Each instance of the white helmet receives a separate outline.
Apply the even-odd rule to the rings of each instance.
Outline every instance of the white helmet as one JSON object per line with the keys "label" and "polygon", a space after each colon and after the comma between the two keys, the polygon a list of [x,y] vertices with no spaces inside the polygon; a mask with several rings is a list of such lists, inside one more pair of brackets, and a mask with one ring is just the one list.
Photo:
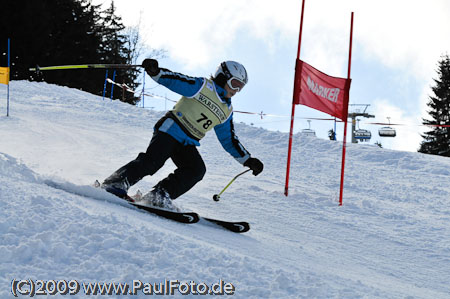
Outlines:
{"label": "white helmet", "polygon": [[214,77],[216,78],[221,75],[225,76],[225,80],[229,87],[234,90],[239,91],[243,88],[248,81],[248,78],[246,70],[243,65],[237,62],[233,61],[225,61],[220,64],[216,72]]}

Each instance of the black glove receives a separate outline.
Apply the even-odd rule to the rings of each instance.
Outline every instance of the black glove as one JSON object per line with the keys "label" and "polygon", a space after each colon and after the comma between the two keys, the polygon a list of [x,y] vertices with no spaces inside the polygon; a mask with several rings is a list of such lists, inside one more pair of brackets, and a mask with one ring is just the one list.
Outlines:
{"label": "black glove", "polygon": [[159,69],[158,61],[154,59],[146,59],[142,62],[142,66],[150,76],[155,76],[159,74],[160,68]]}
{"label": "black glove", "polygon": [[257,176],[259,174],[263,171],[263,167],[264,167],[263,163],[259,160],[255,158],[250,157],[243,165],[250,168],[253,172],[253,175]]}

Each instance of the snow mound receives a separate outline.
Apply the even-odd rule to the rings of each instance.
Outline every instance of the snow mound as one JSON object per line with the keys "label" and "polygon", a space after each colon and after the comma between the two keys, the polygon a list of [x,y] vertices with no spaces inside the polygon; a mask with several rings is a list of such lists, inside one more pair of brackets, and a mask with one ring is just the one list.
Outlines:
{"label": "snow mound", "polygon": [[[256,177],[246,173],[229,187],[218,203],[211,200],[243,167],[223,151],[213,132],[203,139],[199,148],[208,170],[204,179],[175,203],[178,207],[197,212],[202,216],[233,221],[248,221],[252,228],[247,234],[235,234],[205,223],[181,224],[126,207],[119,200],[89,186],[97,179],[101,180],[146,149],[155,123],[164,112],[149,111],[73,89],[44,83],[11,81],[11,117],[0,116],[0,285],[0,297],[9,297],[12,280],[76,280],[81,283],[108,282],[131,283],[135,280],[157,284],[169,280],[213,284],[222,281],[233,284],[237,298],[448,298],[450,270],[450,186],[450,162],[447,158],[381,149],[372,145],[348,144],[343,207],[337,205],[342,143],[296,134],[294,136],[289,197],[283,196],[288,138],[287,134],[235,123],[236,133],[249,151],[265,163],[264,173]],[[169,160],[160,172],[139,182],[130,192],[140,189],[145,192],[174,169]],[[0,87],[0,98],[6,98],[6,90]],[[5,111],[6,102],[0,101],[0,111]],[[84,296],[82,287],[76,297]],[[120,297],[137,298],[129,294]]]}

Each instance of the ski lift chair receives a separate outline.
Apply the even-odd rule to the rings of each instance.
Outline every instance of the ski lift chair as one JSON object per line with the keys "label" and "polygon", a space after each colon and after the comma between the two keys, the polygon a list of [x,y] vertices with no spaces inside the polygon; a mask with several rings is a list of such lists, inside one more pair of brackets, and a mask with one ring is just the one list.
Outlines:
{"label": "ski lift chair", "polygon": [[303,132],[301,133],[307,136],[314,136],[315,138],[316,134],[315,132],[312,128],[311,130],[311,120],[308,120],[309,127],[308,129],[304,129],[300,132]]}
{"label": "ski lift chair", "polygon": [[357,129],[359,130],[355,130],[354,134],[354,138],[360,141],[369,141],[371,138],[371,132],[369,130],[361,129]]}
{"label": "ski lift chair", "polygon": [[396,130],[391,127],[381,127],[378,132],[380,137],[396,137]]}
{"label": "ski lift chair", "polygon": [[363,142],[366,141],[368,142],[371,138],[371,132],[368,130],[364,129],[360,129],[359,126],[359,119],[358,121],[358,130],[357,128],[354,132],[354,137],[355,139]]}
{"label": "ski lift chair", "polygon": [[316,136],[315,131],[311,129],[304,129],[300,132],[303,132],[301,133],[307,136]]}
{"label": "ski lift chair", "polygon": [[[384,127],[380,128],[378,132],[380,137],[395,137],[396,135],[396,130],[389,126]],[[390,117],[387,117],[388,121],[390,126]]]}

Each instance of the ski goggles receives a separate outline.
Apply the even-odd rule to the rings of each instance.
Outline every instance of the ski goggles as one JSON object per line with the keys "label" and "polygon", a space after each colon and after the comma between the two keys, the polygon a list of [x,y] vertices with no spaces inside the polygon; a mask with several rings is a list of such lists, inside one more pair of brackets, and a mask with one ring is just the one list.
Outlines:
{"label": "ski goggles", "polygon": [[231,77],[227,82],[228,86],[233,90],[237,91],[238,92],[242,90],[242,89],[245,85],[245,83],[237,78],[235,77]]}

